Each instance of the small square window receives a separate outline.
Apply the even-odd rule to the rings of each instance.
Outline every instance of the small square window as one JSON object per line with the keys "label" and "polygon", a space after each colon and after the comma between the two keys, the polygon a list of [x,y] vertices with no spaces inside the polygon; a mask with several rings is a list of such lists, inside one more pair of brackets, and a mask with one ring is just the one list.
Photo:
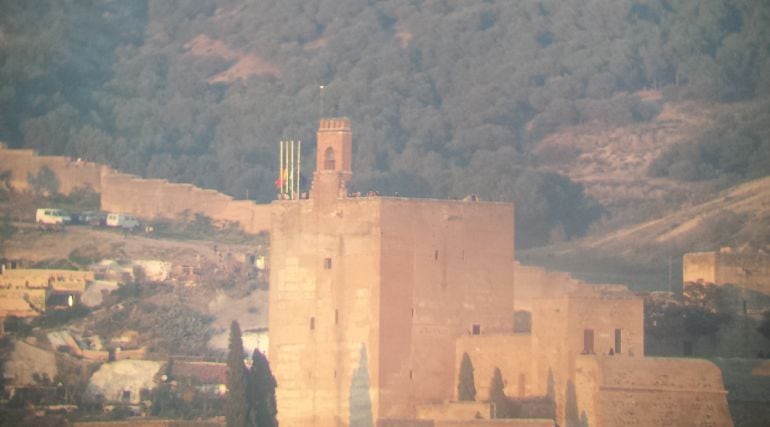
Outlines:
{"label": "small square window", "polygon": [[332,268],[332,259],[330,258],[324,258],[324,269],[328,269],[327,270]]}
{"label": "small square window", "polygon": [[481,329],[480,324],[473,324],[472,327],[472,335],[480,335],[480,333]]}

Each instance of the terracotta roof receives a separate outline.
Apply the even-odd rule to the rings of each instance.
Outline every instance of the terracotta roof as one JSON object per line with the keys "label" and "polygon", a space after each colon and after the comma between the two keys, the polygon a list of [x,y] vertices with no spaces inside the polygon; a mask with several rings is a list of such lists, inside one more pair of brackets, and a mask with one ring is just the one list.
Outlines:
{"label": "terracotta roof", "polygon": [[225,363],[209,362],[200,362],[178,361],[174,360],[172,367],[172,376],[178,379],[182,377],[194,378],[205,384],[226,384],[227,365]]}

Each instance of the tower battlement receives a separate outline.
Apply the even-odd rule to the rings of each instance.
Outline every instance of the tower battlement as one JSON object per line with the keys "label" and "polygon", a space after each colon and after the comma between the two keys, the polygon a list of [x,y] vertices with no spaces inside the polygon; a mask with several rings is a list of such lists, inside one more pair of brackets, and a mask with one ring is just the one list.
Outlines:
{"label": "tower battlement", "polygon": [[346,117],[337,117],[335,118],[329,118],[321,119],[319,126],[319,131],[341,131],[350,130],[350,119]]}

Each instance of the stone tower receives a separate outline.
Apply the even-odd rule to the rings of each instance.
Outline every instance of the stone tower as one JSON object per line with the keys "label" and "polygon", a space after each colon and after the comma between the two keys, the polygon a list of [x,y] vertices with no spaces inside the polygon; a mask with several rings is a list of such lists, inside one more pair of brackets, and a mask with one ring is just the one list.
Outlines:
{"label": "stone tower", "polygon": [[316,170],[314,174],[313,185],[311,192],[311,198],[322,201],[329,201],[341,197],[345,197],[347,193],[347,184],[352,176],[352,138],[349,119],[344,118],[321,119],[317,135]]}
{"label": "stone tower", "polygon": [[513,292],[513,205],[500,203],[380,197],[347,197],[347,184],[352,177],[350,122],[346,119],[323,119],[318,130],[317,168],[309,199],[276,201],[272,205],[270,291],[270,363],[279,385],[276,391],[280,426],[332,426],[375,425],[382,420],[415,418],[417,404],[451,399],[454,393],[455,340],[458,335],[507,332],[512,330]]}

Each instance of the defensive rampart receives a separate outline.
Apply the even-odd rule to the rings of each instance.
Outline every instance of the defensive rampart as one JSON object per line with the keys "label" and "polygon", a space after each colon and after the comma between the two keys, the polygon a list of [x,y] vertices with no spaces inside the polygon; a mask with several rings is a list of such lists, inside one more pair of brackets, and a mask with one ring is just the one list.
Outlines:
{"label": "defensive rampart", "polygon": [[214,190],[202,189],[189,184],[172,183],[165,180],[155,179],[146,179],[105,169],[102,174],[101,208],[106,211],[131,213],[141,218],[155,218],[176,219],[187,213],[191,215],[197,213],[205,215],[220,223],[228,222],[238,223],[243,230],[250,233],[256,233],[269,230],[270,218],[270,206],[257,204],[251,201],[239,201]]}
{"label": "defensive rampart", "polygon": [[10,186],[19,191],[26,191],[31,188],[28,178],[37,174],[45,167],[51,170],[57,177],[60,193],[67,195],[77,188],[88,187],[101,194],[101,209],[110,212],[119,212],[132,214],[144,219],[154,219],[158,218],[175,219],[186,213],[192,215],[199,213],[209,217],[219,224],[236,223],[246,232],[255,233],[269,230],[270,218],[270,205],[258,205],[254,201],[237,200],[214,190],[202,189],[189,184],[172,183],[162,179],[143,179],[134,175],[124,174],[102,165],[77,159],[60,156],[40,156],[35,151],[27,149],[8,149],[0,144],[0,172],[10,171]]}
{"label": "defensive rampart", "polygon": [[40,156],[34,150],[24,149],[8,149],[0,143],[0,172],[10,171],[10,186],[23,192],[31,188],[27,178],[31,175],[37,175],[44,167],[50,169],[57,177],[59,186],[58,191],[63,194],[67,195],[77,188],[90,187],[96,192],[100,192],[100,181],[101,169],[105,167],[95,163],[61,156]]}
{"label": "defensive rampart", "polygon": [[578,358],[576,363],[575,400],[568,403],[568,412],[586,425],[615,426],[708,425],[733,426],[728,408],[721,373],[718,367],[709,361],[693,359],[638,358],[602,356],[597,357],[583,356]]}

